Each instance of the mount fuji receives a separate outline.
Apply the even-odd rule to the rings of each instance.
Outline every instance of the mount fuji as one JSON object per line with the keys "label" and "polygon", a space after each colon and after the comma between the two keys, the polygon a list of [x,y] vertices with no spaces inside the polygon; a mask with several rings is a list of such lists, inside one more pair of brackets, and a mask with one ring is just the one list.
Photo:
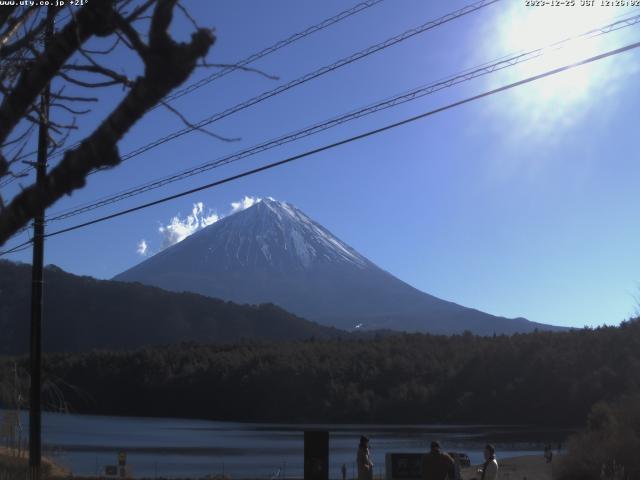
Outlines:
{"label": "mount fuji", "polygon": [[557,327],[532,322],[522,318],[509,319],[492,315],[443,300],[418,290],[380,268],[290,204],[267,198],[242,211],[221,219],[117,276],[113,280],[146,284],[173,291],[188,291],[235,302],[255,304],[274,303],[298,315],[322,324],[349,330],[360,329],[369,330],[378,329],[445,334],[460,333],[467,330],[482,335],[561,329]]}

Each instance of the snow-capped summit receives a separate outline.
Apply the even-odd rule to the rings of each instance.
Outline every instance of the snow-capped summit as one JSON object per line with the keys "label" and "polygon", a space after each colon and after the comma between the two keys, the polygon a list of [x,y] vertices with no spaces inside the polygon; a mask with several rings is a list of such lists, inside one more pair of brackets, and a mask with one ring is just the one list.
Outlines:
{"label": "snow-capped summit", "polygon": [[[262,253],[263,258],[235,255],[239,262],[247,264],[252,261],[254,265],[266,262],[272,266],[287,266],[293,268],[310,268],[315,264],[334,262],[346,262],[363,268],[369,263],[366,259],[292,205],[269,198],[265,198],[243,212],[233,215],[226,220],[225,231],[241,229],[244,233],[234,244],[225,246],[230,250],[236,248],[245,252],[254,250]],[[214,235],[220,235],[219,231]]]}
{"label": "snow-capped summit", "polygon": [[187,267],[191,270],[249,270],[253,269],[283,272],[311,269],[323,264],[343,263],[364,269],[370,262],[292,205],[268,197],[254,203],[251,207],[224,218],[192,235],[186,239],[162,252],[135,268],[162,262],[166,271]]}
{"label": "snow-capped summit", "polygon": [[122,281],[135,281],[175,291],[189,291],[242,303],[273,303],[308,319],[350,330],[380,328],[399,330],[450,333],[468,330],[481,334],[521,332],[548,327],[521,319],[508,319],[494,316],[433,297],[410,286],[378,267],[291,204],[266,197],[246,209],[224,218],[115,277]]}

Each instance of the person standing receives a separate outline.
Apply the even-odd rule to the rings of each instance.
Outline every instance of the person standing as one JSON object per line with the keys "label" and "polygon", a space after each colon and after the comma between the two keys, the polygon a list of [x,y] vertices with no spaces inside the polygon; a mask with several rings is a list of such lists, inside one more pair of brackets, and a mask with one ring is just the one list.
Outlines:
{"label": "person standing", "polygon": [[490,444],[486,444],[484,451],[484,456],[485,460],[482,469],[478,472],[482,474],[480,480],[496,480],[498,473],[498,465],[495,454],[495,447]]}
{"label": "person standing", "polygon": [[346,464],[343,464],[341,468],[342,480],[346,480],[347,476],[347,468]]}
{"label": "person standing", "polygon": [[373,464],[370,457],[369,440],[366,436],[361,436],[357,454],[358,480],[373,480]]}
{"label": "person standing", "polygon": [[438,441],[432,441],[430,447],[430,452],[423,456],[422,465],[422,476],[423,480],[451,480],[455,479],[455,462],[449,455],[441,450],[441,447]]}
{"label": "person standing", "polygon": [[552,463],[553,453],[551,444],[549,444],[545,447],[544,458],[546,459],[546,463]]}

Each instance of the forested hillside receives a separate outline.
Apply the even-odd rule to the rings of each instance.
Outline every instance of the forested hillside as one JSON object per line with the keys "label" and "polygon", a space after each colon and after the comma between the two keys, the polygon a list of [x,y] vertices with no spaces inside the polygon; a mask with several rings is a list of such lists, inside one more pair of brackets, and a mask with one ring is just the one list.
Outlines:
{"label": "forested hillside", "polygon": [[[276,339],[289,340],[311,338],[331,338],[344,333],[304,320],[276,306],[268,304],[256,306],[235,304],[191,293],[176,293],[138,284],[101,280],[69,274],[54,266],[45,268],[44,278],[46,286],[44,290],[43,347],[45,351],[54,352],[68,351],[75,352],[99,348],[116,350],[139,348],[148,345],[171,344],[184,341],[198,341],[204,343],[223,343],[238,342],[244,339]],[[30,266],[0,260],[0,354],[21,354],[29,351],[29,307],[31,272]]]}
{"label": "forested hillside", "polygon": [[[63,354],[48,356],[45,363],[49,378],[62,381],[60,387],[73,411],[93,413],[207,418],[221,420],[303,422],[392,422],[495,423],[567,425],[581,425],[595,401],[616,399],[620,394],[640,391],[640,321],[634,320],[619,326],[561,332],[543,332],[510,336],[480,337],[469,334],[448,337],[417,334],[389,336],[370,339],[290,342],[223,346],[186,344],[127,352],[95,352],[75,355]],[[14,359],[5,359],[1,364],[6,379]]]}

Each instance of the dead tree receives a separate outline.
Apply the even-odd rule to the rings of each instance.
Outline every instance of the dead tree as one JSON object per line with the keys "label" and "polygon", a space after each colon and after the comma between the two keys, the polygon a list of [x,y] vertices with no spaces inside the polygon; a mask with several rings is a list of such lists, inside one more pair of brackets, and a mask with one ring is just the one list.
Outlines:
{"label": "dead tree", "polygon": [[[6,203],[0,197],[0,246],[27,224],[39,209],[48,207],[62,197],[84,186],[88,174],[96,169],[111,168],[122,162],[117,146],[121,138],[153,107],[164,104],[163,97],[187,80],[200,61],[204,59],[215,40],[212,30],[195,26],[189,42],[176,42],[168,32],[175,12],[179,10],[192,20],[187,11],[175,0],[92,0],[83,6],[47,10],[42,7],[0,7],[0,92],[2,99],[0,106],[0,180],[21,175],[20,167],[24,167],[24,151],[35,128],[41,121],[38,101],[41,91],[54,80],[63,85],[51,92],[51,109],[67,114],[68,120],[60,121],[53,117],[48,121],[50,153],[63,147],[70,132],[77,128],[75,117],[90,111],[84,107],[99,99],[86,95],[70,95],[65,90],[65,83],[76,88],[105,88],[120,84],[126,91],[124,97],[101,121],[97,127],[80,141],[65,150],[61,159],[47,174],[42,186],[34,184],[28,186]],[[109,67],[107,60],[117,48],[126,48],[141,61],[143,72],[134,79]],[[42,34],[52,17],[60,24],[44,48]],[[87,41],[100,39],[111,45],[101,50],[88,49]],[[185,122],[187,118],[165,104]]]}

